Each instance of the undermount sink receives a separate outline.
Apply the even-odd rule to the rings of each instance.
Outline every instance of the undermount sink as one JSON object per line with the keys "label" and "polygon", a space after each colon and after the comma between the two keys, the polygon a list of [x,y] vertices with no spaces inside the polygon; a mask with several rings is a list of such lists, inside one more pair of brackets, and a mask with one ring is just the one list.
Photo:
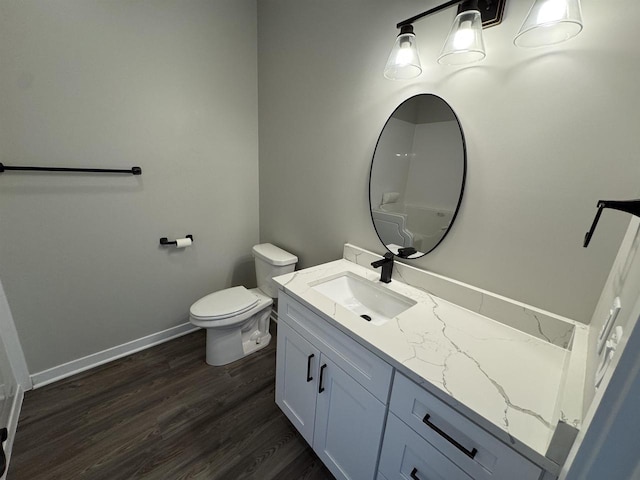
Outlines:
{"label": "undermount sink", "polygon": [[362,277],[347,272],[338,276],[326,280],[322,280],[310,287],[314,290],[354,313],[374,325],[381,325],[413,306],[416,302],[402,295],[388,290],[377,284]]}

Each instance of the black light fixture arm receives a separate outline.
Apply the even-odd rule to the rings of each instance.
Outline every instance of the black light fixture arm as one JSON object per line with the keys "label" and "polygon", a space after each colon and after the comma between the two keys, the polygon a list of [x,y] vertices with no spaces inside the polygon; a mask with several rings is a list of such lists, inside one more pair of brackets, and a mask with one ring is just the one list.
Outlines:
{"label": "black light fixture arm", "polygon": [[623,201],[605,200],[600,200],[597,205],[598,209],[593,222],[589,231],[586,233],[583,246],[586,248],[589,244],[597,225],[603,210],[606,208],[622,211],[640,217],[640,199]]}
{"label": "black light fixture arm", "polygon": [[501,23],[506,2],[506,0],[450,0],[440,5],[400,22],[396,25],[399,30],[405,27],[411,26],[414,22],[432,14],[439,12],[453,6],[458,5],[458,13],[470,10],[478,10],[482,18],[483,28],[487,28]]}
{"label": "black light fixture arm", "polygon": [[451,0],[431,9],[400,22],[396,25],[399,30],[401,27],[413,24],[414,22],[432,14],[436,13],[452,6],[462,3],[468,0]]}

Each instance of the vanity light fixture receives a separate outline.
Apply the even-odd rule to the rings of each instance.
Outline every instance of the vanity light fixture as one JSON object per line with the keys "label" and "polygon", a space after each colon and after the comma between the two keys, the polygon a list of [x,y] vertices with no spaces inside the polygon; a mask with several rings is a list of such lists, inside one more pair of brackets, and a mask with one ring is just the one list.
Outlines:
{"label": "vanity light fixture", "polygon": [[[418,54],[413,26],[416,21],[453,6],[459,5],[459,9],[438,61],[441,63],[458,65],[480,60],[485,56],[482,38],[482,22],[487,21],[497,25],[501,20],[506,0],[451,0],[399,23],[396,26],[400,31],[385,67],[384,76],[389,79],[398,80],[404,80],[417,77],[422,71]],[[489,20],[481,19],[482,10],[490,17],[493,13],[493,18]]]}
{"label": "vanity light fixture", "polygon": [[413,25],[402,25],[400,33],[396,40],[385,67],[384,74],[385,78],[402,80],[414,78],[420,75],[422,71],[413,29]]}
{"label": "vanity light fixture", "polygon": [[581,12],[580,0],[536,0],[514,40],[515,45],[521,47],[535,47],[547,45],[551,45],[565,41],[579,34],[583,28]]}
{"label": "vanity light fixture", "polygon": [[486,57],[482,33],[482,21],[480,12],[478,6],[478,0],[469,0],[462,3],[459,8],[459,12],[454,21],[441,53],[438,59],[438,63],[452,65],[458,65],[471,63],[482,60]]}
{"label": "vanity light fixture", "polygon": [[[440,5],[400,22],[396,26],[400,31],[386,64],[383,74],[387,79],[404,80],[417,77],[422,71],[413,26],[416,21],[458,4],[458,12],[438,59],[439,64],[458,65],[476,62],[486,57],[482,33],[482,29],[497,25],[502,21],[506,0],[450,0]],[[533,47],[556,44],[576,36],[583,28],[581,15],[580,0],[536,0],[514,40],[515,45],[521,47]]]}

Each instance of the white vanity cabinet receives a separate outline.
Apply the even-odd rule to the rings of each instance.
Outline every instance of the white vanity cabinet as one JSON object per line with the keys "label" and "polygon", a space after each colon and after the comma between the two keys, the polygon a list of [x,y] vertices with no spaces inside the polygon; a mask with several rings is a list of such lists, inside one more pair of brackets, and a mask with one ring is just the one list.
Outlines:
{"label": "white vanity cabinet", "polygon": [[393,369],[389,365],[286,294],[280,293],[276,377],[276,402],[337,479],[374,480],[387,409],[386,405]]}
{"label": "white vanity cabinet", "polygon": [[548,479],[554,477],[463,415],[330,323],[281,290],[279,295],[276,382],[276,402],[337,479],[367,480],[524,480]]}

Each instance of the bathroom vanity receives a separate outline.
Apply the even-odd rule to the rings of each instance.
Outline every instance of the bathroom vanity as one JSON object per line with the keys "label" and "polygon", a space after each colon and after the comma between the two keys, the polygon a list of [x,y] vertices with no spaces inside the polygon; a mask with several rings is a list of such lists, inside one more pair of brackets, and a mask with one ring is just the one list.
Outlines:
{"label": "bathroom vanity", "polygon": [[346,244],[343,259],[275,278],[279,288],[276,402],[329,469],[338,479],[422,479],[535,480],[556,478],[581,420],[584,354],[588,329],[572,321],[403,264],[396,264],[392,283],[383,285],[369,264],[380,256]]}

